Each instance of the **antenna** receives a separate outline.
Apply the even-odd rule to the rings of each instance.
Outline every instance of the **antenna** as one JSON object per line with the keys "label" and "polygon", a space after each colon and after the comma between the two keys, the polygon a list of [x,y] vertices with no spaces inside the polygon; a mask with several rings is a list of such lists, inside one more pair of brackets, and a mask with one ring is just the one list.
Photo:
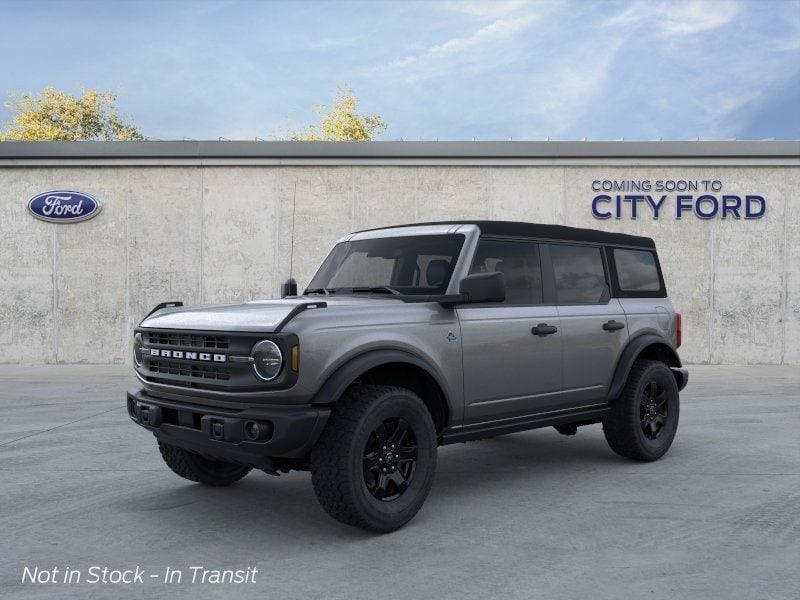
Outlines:
{"label": "antenna", "polygon": [[292,221],[291,232],[290,255],[290,270],[289,277],[285,283],[281,287],[281,297],[284,298],[288,296],[297,296],[297,285],[296,281],[293,277],[293,254],[295,231],[296,199],[297,185],[295,181],[293,192]]}
{"label": "antenna", "polygon": [[294,183],[293,196],[292,221],[291,234],[290,259],[290,279],[293,275],[293,251],[295,232],[296,201],[297,183]]}

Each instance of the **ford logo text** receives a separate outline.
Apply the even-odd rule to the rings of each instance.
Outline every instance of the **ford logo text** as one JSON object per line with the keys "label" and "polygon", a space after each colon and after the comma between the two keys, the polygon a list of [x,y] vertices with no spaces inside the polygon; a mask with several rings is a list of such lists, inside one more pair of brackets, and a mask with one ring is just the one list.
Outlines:
{"label": "ford logo text", "polygon": [[44,221],[62,223],[83,221],[94,217],[101,209],[101,203],[91,195],[74,191],[56,190],[35,195],[28,203],[28,210],[35,217]]}

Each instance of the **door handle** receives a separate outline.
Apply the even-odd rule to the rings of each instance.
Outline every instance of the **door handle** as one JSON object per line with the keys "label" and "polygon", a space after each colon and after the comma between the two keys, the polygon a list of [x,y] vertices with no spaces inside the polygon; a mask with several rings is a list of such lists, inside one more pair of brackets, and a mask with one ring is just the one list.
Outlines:
{"label": "door handle", "polygon": [[608,321],[602,325],[603,330],[609,331],[613,331],[621,329],[625,327],[624,323],[618,322],[612,319]]}
{"label": "door handle", "polygon": [[544,336],[556,333],[559,329],[555,326],[551,326],[544,323],[539,323],[538,325],[532,328],[531,332],[535,335],[540,336]]}

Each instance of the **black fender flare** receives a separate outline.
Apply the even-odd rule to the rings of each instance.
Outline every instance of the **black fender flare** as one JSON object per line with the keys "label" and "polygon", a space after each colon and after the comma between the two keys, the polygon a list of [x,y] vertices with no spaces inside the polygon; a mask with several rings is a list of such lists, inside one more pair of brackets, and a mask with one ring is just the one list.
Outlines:
{"label": "black fender flare", "polygon": [[624,386],[634,362],[647,348],[658,345],[660,352],[665,352],[669,358],[668,364],[672,370],[680,390],[686,383],[680,379],[683,375],[679,370],[682,365],[679,356],[675,350],[663,337],[653,334],[646,333],[631,339],[621,354],[608,390],[607,401],[610,402],[618,398]]}
{"label": "black fender flare", "polygon": [[449,404],[447,389],[438,373],[423,359],[416,355],[409,352],[397,349],[377,349],[367,351],[351,358],[337,368],[326,380],[311,399],[311,404],[329,404],[338,400],[344,392],[360,375],[373,368],[387,363],[405,363],[421,368],[434,380],[439,387],[444,397],[445,403]]}

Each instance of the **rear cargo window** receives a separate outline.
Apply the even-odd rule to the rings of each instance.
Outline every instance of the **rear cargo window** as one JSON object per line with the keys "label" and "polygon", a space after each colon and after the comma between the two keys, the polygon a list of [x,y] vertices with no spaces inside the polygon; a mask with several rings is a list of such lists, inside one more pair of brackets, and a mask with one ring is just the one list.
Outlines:
{"label": "rear cargo window", "polygon": [[648,251],[621,249],[614,249],[613,253],[620,290],[635,292],[660,291],[661,285],[657,267],[653,253]]}

